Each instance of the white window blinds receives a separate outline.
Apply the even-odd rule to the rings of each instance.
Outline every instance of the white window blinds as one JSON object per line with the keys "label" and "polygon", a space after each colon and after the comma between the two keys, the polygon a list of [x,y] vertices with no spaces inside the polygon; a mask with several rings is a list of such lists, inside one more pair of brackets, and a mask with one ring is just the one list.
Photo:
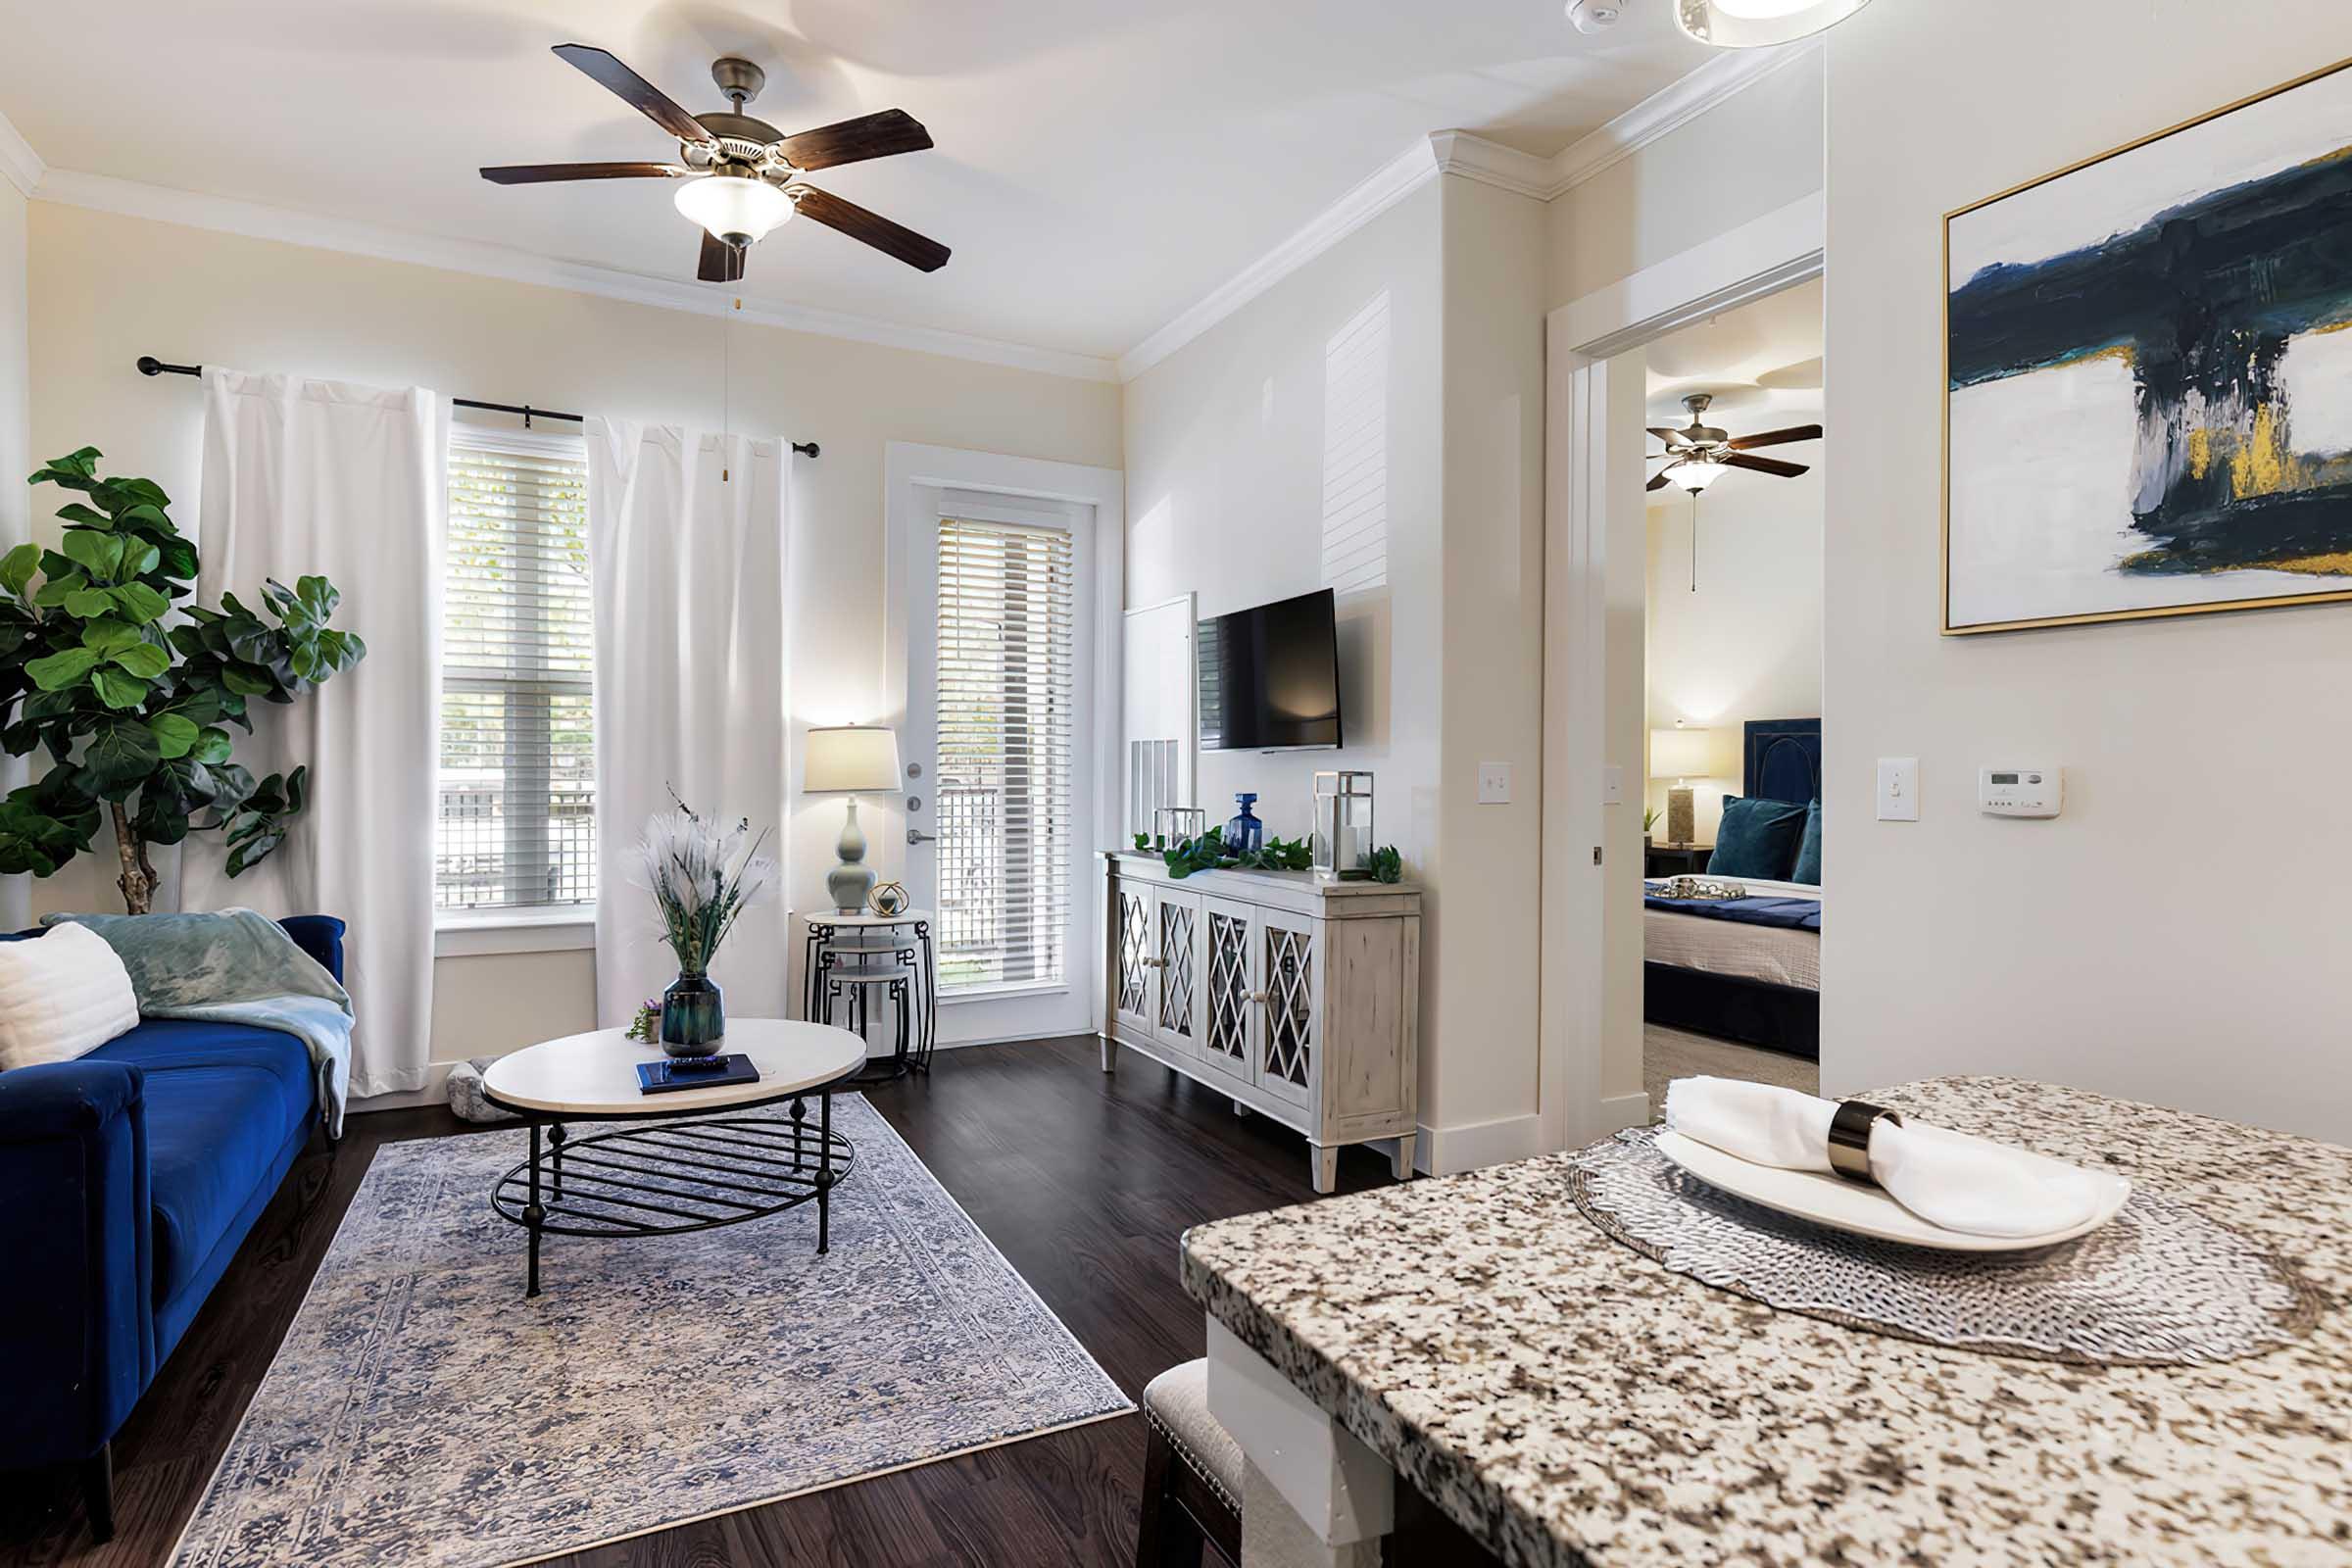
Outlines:
{"label": "white window blinds", "polygon": [[938,531],[936,718],[941,989],[950,992],[1063,981],[1070,894],[1074,575],[1071,535],[1054,527],[944,517]]}
{"label": "white window blinds", "polygon": [[443,668],[435,905],[444,909],[530,907],[589,904],[596,894],[586,462],[581,438],[459,427],[453,430],[448,461]]}

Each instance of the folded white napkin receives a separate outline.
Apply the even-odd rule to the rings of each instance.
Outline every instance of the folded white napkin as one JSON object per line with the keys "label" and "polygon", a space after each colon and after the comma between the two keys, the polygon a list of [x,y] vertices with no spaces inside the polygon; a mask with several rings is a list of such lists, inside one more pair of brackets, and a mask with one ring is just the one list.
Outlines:
{"label": "folded white napkin", "polygon": [[[2031,1152],[1929,1125],[1882,1119],[1872,1126],[1869,1153],[1872,1175],[1890,1197],[1919,1217],[1948,1230],[1990,1237],[2031,1237],[2065,1229],[2089,1219],[2114,1192],[2116,1179]],[[1788,1089],[1738,1080],[1699,1076],[1673,1080],[1667,1094],[1666,1127],[1749,1162],[1790,1169],[1832,1172],[1827,1140],[1838,1102]]]}

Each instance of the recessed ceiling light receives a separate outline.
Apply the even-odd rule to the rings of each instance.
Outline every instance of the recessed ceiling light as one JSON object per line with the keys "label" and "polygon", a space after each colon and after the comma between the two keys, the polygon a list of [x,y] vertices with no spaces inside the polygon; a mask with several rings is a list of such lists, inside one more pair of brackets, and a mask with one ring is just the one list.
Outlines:
{"label": "recessed ceiling light", "polygon": [[1729,48],[1762,47],[1787,43],[1826,29],[1862,9],[1868,0],[1674,0],[1676,23],[1686,34],[1701,42]]}

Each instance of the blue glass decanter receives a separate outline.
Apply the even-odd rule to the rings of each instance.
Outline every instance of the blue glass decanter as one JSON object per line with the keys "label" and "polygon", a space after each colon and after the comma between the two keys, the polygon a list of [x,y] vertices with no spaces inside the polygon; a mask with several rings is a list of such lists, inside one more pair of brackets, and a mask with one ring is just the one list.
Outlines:
{"label": "blue glass decanter", "polygon": [[1263,823],[1253,812],[1252,808],[1258,797],[1255,792],[1239,792],[1235,796],[1239,809],[1238,814],[1225,825],[1222,836],[1223,847],[1228,853],[1239,855],[1257,852],[1263,848]]}

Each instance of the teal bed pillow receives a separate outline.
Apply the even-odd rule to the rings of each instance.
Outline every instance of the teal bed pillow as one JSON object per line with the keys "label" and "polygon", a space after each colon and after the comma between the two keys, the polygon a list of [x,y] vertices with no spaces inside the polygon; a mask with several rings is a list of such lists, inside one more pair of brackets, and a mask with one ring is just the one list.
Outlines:
{"label": "teal bed pillow", "polygon": [[1708,871],[1709,875],[1790,881],[1809,811],[1808,806],[1776,801],[1727,796]]}
{"label": "teal bed pillow", "polygon": [[1799,840],[1793,869],[1788,880],[1796,883],[1819,886],[1821,882],[1822,845],[1821,802],[1817,799],[1808,804],[1805,821]]}

